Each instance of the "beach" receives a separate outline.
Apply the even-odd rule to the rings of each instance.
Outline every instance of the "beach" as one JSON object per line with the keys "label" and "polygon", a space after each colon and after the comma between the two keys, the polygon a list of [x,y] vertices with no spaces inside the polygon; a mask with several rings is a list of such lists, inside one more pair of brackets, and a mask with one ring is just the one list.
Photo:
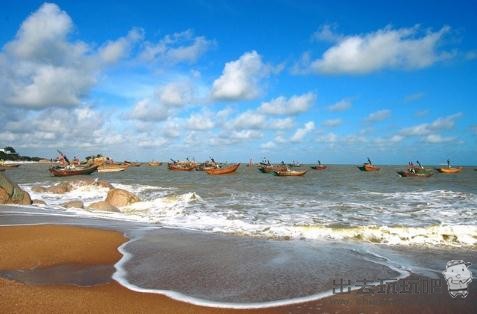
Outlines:
{"label": "beach", "polygon": [[[413,295],[369,295],[355,292],[350,294],[338,295],[313,302],[256,310],[238,310],[201,307],[173,300],[162,295],[130,291],[112,280],[89,287],[80,287],[72,285],[25,284],[2,278],[0,282],[0,306],[6,313],[79,313],[84,312],[119,313],[221,313],[253,312],[268,313],[354,313],[358,312],[387,313],[471,313],[475,311],[477,289],[473,288],[467,300],[453,300],[445,294]],[[116,247],[126,240],[120,233],[89,228],[53,225],[42,225],[39,226],[1,227],[0,233],[0,270],[15,269],[47,268],[65,264],[76,264],[87,267],[99,264],[113,264],[121,257]]]}
{"label": "beach", "polygon": [[[273,313],[339,313],[343,312],[402,313],[472,313],[475,308],[475,283],[470,283],[468,297],[452,299],[447,290],[447,284],[442,273],[450,260],[459,260],[472,263],[469,267],[475,277],[477,260],[475,214],[477,199],[474,190],[475,178],[473,170],[454,176],[438,175],[426,180],[401,178],[395,174],[398,167],[386,166],[378,173],[362,173],[354,166],[333,166],[323,172],[312,172],[301,178],[282,178],[260,173],[257,169],[241,168],[233,175],[214,177],[198,171],[185,173],[169,171],[166,167],[135,167],[119,173],[94,173],[89,176],[58,178],[47,176],[47,165],[28,164],[5,173],[38,203],[31,205],[0,205],[0,277],[3,308],[14,313],[37,311],[44,312],[157,312],[159,308],[166,313],[254,312]],[[89,205],[104,200],[114,188],[135,194],[134,203],[118,206],[114,211],[94,210]],[[79,202],[81,207],[65,207],[69,202]]]}

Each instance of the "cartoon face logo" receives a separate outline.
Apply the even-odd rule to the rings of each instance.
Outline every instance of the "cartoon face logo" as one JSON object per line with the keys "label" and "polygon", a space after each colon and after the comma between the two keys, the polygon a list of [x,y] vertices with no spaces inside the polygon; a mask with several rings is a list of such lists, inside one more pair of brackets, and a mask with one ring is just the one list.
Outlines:
{"label": "cartoon face logo", "polygon": [[455,297],[460,296],[463,298],[467,297],[468,293],[468,286],[472,280],[472,274],[468,267],[472,264],[461,260],[450,260],[446,266],[446,270],[442,272],[446,280],[448,287],[448,291],[452,298],[457,298]]}

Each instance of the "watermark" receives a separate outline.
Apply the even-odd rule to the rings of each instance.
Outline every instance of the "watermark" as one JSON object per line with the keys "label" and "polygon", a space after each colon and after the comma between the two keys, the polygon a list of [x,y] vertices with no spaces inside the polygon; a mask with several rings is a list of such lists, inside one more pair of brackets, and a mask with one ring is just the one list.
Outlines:
{"label": "watermark", "polygon": [[447,283],[449,295],[453,298],[459,297],[466,298],[468,294],[468,287],[472,280],[472,274],[468,267],[472,264],[469,262],[465,262],[462,260],[452,260],[447,263],[446,268],[442,273],[444,276]]}
{"label": "watermark", "polygon": [[425,278],[411,279],[407,278],[401,279],[396,278],[392,279],[381,279],[369,280],[365,279],[352,281],[353,280],[345,280],[341,279],[337,280],[333,280],[333,288],[332,290],[333,294],[340,294],[351,293],[352,290],[359,289],[356,294],[365,294],[369,295],[376,294],[428,294],[441,293],[442,283],[442,279],[429,279]]}

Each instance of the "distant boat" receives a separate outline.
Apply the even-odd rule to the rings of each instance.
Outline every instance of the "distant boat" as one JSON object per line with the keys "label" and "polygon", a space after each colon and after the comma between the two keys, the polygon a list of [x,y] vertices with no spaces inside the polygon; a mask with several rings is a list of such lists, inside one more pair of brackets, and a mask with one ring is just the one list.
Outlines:
{"label": "distant boat", "polygon": [[130,165],[124,164],[105,164],[98,167],[98,172],[103,173],[114,172],[118,172],[126,170],[129,166]]}
{"label": "distant boat", "polygon": [[216,168],[207,170],[205,171],[210,175],[218,175],[229,174],[234,172],[239,168],[240,164],[241,163],[236,163],[238,164],[234,164],[224,167],[220,168]]}
{"label": "distant boat", "polygon": [[76,167],[72,167],[68,166],[64,167],[60,167],[58,166],[50,168],[49,170],[52,175],[60,177],[66,176],[81,175],[88,175],[96,171],[97,171],[98,165],[91,165],[93,166],[89,166],[83,167],[82,166]]}
{"label": "distant boat", "polygon": [[287,170],[285,171],[273,171],[273,174],[277,176],[302,176],[306,174],[307,170],[300,171],[296,170]]}
{"label": "distant boat", "polygon": [[380,169],[380,167],[378,167],[369,163],[365,163],[361,166],[358,166],[358,168],[359,170],[368,172],[373,171],[379,171]]}
{"label": "distant boat", "polygon": [[124,163],[122,163],[131,167],[137,167],[141,166],[141,163],[140,162],[136,162],[124,161]]}
{"label": "distant boat", "polygon": [[402,177],[429,177],[433,175],[432,171],[431,170],[419,167],[411,167],[404,171],[398,171],[398,174]]}
{"label": "distant boat", "polygon": [[311,169],[318,170],[324,170],[328,167],[325,165],[321,164],[320,160],[319,162],[318,160],[318,164],[314,166],[311,166]]}
{"label": "distant boat", "polygon": [[258,167],[258,170],[263,173],[271,173],[275,171],[285,171],[289,169],[284,165],[263,165]]}
{"label": "distant boat", "polygon": [[197,165],[195,163],[189,162],[176,162],[174,163],[168,163],[168,169],[174,171],[191,171],[195,169]]}
{"label": "distant boat", "polygon": [[436,168],[436,170],[440,173],[449,174],[453,174],[461,172],[463,169],[463,167],[442,167],[440,168]]}
{"label": "distant boat", "polygon": [[0,167],[6,169],[14,168],[18,168],[20,165],[21,164],[7,163],[0,163]]}
{"label": "distant boat", "polygon": [[153,167],[158,167],[162,165],[162,164],[161,162],[151,161],[153,162],[148,162],[148,166]]}

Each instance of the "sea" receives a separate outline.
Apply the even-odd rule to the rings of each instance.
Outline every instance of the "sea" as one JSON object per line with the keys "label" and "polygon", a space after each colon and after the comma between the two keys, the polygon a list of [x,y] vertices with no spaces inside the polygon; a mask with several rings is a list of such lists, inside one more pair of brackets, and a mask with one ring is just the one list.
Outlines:
{"label": "sea", "polygon": [[[344,289],[358,289],[363,281],[373,284],[403,279],[412,273],[440,280],[449,260],[462,260],[473,263],[469,268],[476,277],[477,271],[477,171],[466,166],[461,173],[450,175],[435,173],[431,178],[402,178],[396,173],[406,166],[383,166],[379,172],[362,172],[354,165],[330,165],[324,171],[309,170],[304,177],[279,177],[259,172],[256,168],[242,164],[235,174],[212,176],[200,171],[178,172],[168,170],[166,164],[159,167],[140,166],[114,173],[94,173],[90,176],[58,178],[51,176],[45,164],[24,164],[17,169],[5,171],[6,175],[31,194],[32,199],[44,200],[47,205],[29,206],[0,206],[0,225],[48,224],[53,223],[97,227],[123,232],[130,239],[118,249],[124,255],[111,272],[111,277],[131,290],[163,294],[178,300],[200,305],[229,308],[260,308],[316,300],[339,293]],[[121,208],[119,213],[91,211],[84,209],[65,209],[60,205],[67,201],[81,199],[86,205],[106,198],[107,189],[89,185],[79,185],[66,194],[36,193],[31,190],[34,185],[49,186],[62,181],[73,181],[84,178],[106,179],[115,187],[125,189],[139,196],[141,201]],[[82,284],[72,277],[72,284]]]}

